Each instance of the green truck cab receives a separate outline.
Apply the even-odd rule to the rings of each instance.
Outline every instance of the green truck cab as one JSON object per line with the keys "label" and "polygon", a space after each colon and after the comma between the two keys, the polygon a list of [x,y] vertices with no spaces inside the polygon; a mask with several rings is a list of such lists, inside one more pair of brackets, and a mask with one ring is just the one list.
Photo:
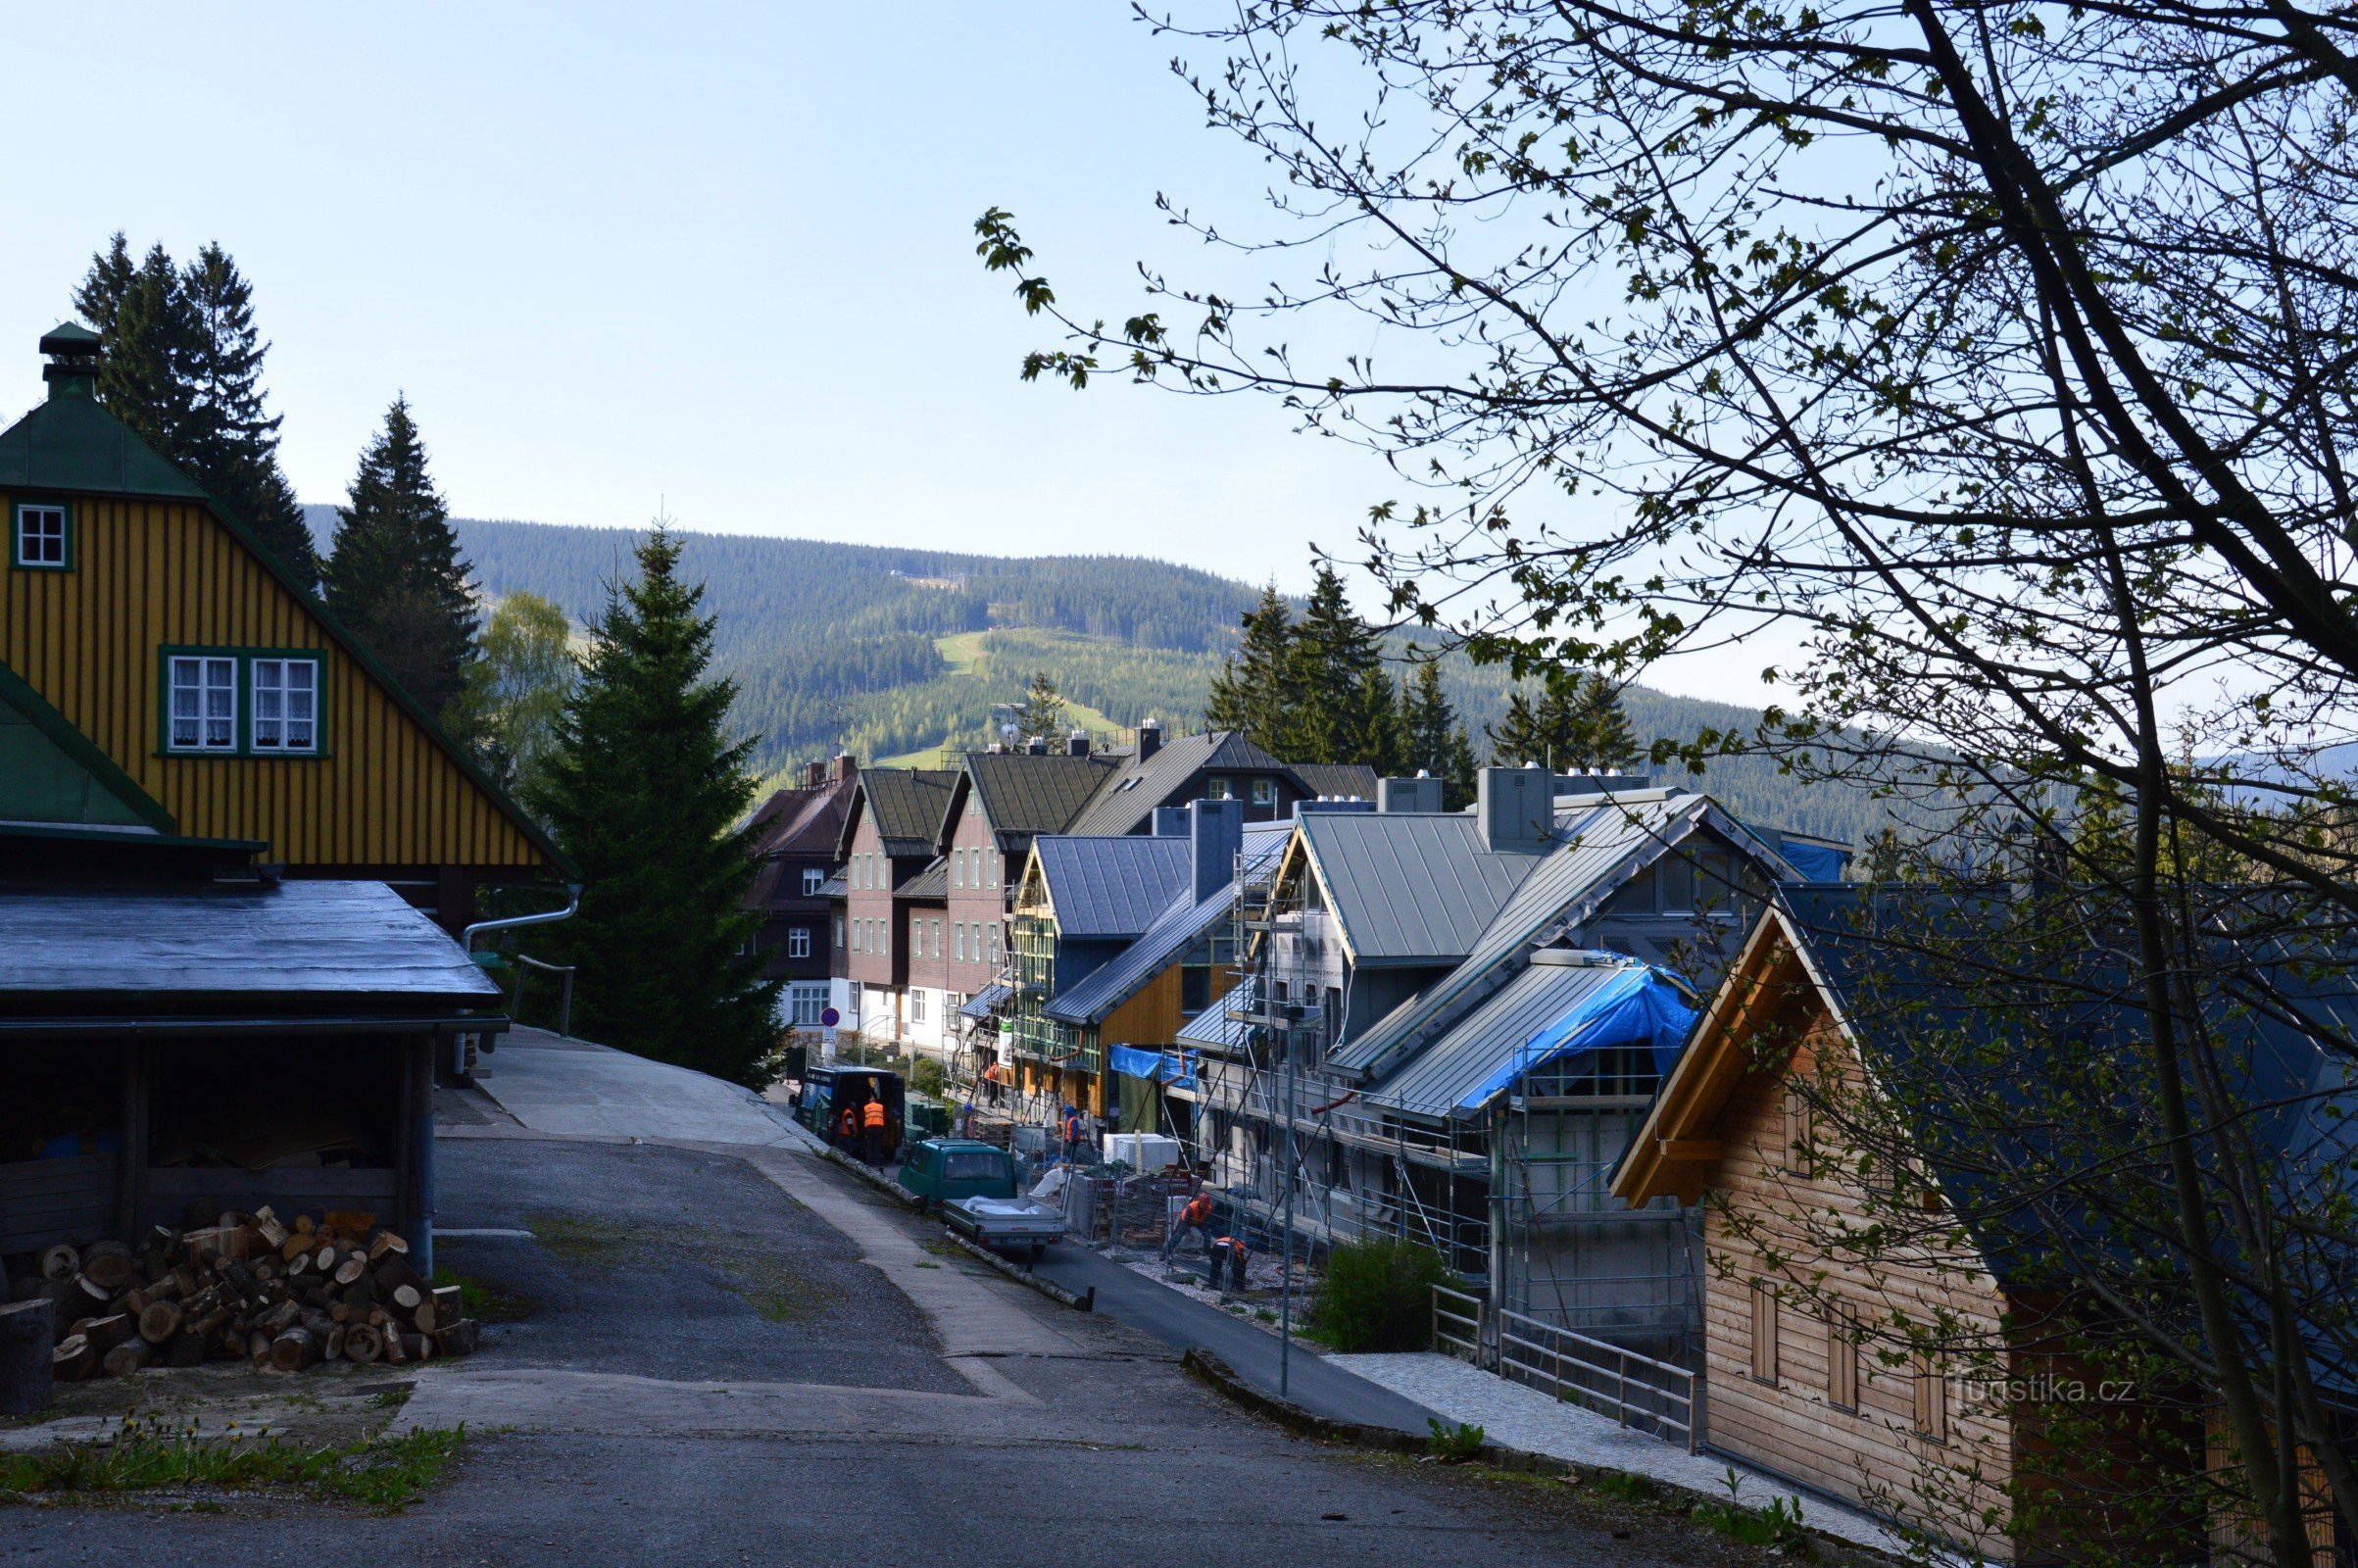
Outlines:
{"label": "green truck cab", "polygon": [[899,1183],[919,1200],[920,1207],[931,1208],[954,1200],[970,1197],[1011,1198],[1015,1196],[1015,1170],[1007,1152],[990,1144],[968,1139],[933,1138],[912,1145],[900,1168]]}

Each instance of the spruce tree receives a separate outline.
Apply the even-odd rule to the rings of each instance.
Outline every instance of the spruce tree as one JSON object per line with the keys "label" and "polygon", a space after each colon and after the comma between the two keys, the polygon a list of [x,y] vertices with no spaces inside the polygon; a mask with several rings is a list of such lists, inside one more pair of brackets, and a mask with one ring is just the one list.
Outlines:
{"label": "spruce tree", "polygon": [[1507,711],[1498,723],[1486,727],[1493,744],[1495,764],[1501,766],[1539,765],[1562,772],[1570,763],[1574,745],[1574,707],[1581,678],[1577,671],[1551,670],[1546,673],[1536,694],[1522,687],[1509,694]]}
{"label": "spruce tree", "polygon": [[251,286],[217,241],[183,270],[159,244],[135,264],[121,231],[93,262],[74,297],[76,311],[103,339],[98,391],[103,404],[150,445],[194,479],[249,529],[308,589],[318,585],[316,553],[298,502],[276,461],[279,419],[266,413],[261,369],[268,348],[254,322]]}
{"label": "spruce tree", "polygon": [[455,532],[427,472],[425,452],[404,398],[394,401],[382,430],[363,456],[345,507],[339,508],[332,558],[324,565],[327,604],[412,697],[436,715],[448,713],[464,691],[477,615]]}
{"label": "spruce tree", "polygon": [[1396,769],[1399,760],[1398,712],[1391,683],[1383,672],[1380,637],[1351,608],[1339,573],[1322,563],[1289,650],[1293,691],[1307,699],[1295,705],[1288,747],[1277,754],[1285,760],[1319,763],[1365,762],[1382,772]]}
{"label": "spruce tree", "polygon": [[1206,728],[1238,732],[1248,741],[1283,760],[1291,749],[1290,728],[1298,712],[1292,654],[1295,633],[1287,603],[1273,585],[1265,587],[1258,605],[1242,617],[1242,638],[1214,678],[1204,712]]}
{"label": "spruce tree", "polygon": [[1024,698],[1015,714],[1016,740],[1019,745],[1036,738],[1053,742],[1064,733],[1066,726],[1066,707],[1054,680],[1046,671],[1036,671]]}
{"label": "spruce tree", "polygon": [[1451,744],[1458,726],[1456,715],[1442,687],[1437,663],[1430,660],[1420,660],[1413,680],[1402,677],[1400,707],[1404,766],[1411,772],[1421,768],[1434,777],[1447,778],[1450,760]]}
{"label": "spruce tree", "polygon": [[309,588],[318,582],[313,540],[296,498],[276,460],[281,417],[267,414],[261,372],[268,347],[254,321],[251,286],[217,241],[206,245],[183,272],[181,282],[188,340],[182,372],[188,388],[187,422],[176,444],[175,457]]}
{"label": "spruce tree", "polygon": [[751,942],[761,916],[742,906],[758,868],[749,814],[758,783],[748,764],[756,740],[729,738],[727,724],[736,685],[711,675],[714,620],[699,613],[704,590],[678,578],[679,544],[660,523],[636,551],[638,579],[613,587],[558,727],[558,747],[528,800],[584,875],[581,905],[574,918],[548,929],[579,972],[576,1012],[583,1036],[761,1090],[775,1073],[777,981],[763,979]]}
{"label": "spruce tree", "polygon": [[1643,756],[1616,690],[1601,674],[1592,673],[1581,679],[1569,707],[1570,733],[1568,749],[1558,770],[1598,773],[1631,765]]}
{"label": "spruce tree", "polygon": [[1478,793],[1476,757],[1465,725],[1460,722],[1451,738],[1446,773],[1445,804],[1449,810],[1457,810],[1474,804]]}

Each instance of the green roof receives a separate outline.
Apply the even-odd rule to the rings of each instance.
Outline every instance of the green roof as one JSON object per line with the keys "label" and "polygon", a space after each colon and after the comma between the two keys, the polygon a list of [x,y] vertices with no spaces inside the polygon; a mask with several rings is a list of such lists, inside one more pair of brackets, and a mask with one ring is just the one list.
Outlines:
{"label": "green roof", "polygon": [[0,435],[0,489],[138,495],[211,503],[206,493],[89,395],[86,380],[54,380],[52,396]]}
{"label": "green roof", "polygon": [[0,663],[0,820],[112,827],[145,827],[168,835],[176,829],[172,816],[5,663]]}

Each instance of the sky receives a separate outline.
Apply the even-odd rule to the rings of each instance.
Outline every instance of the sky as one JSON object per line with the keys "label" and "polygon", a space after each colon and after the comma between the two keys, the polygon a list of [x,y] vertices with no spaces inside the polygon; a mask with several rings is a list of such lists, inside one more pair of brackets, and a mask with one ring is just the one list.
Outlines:
{"label": "sky", "polygon": [[456,514],[633,527],[663,512],[682,526],[1002,554],[1140,553],[1302,590],[1315,543],[1350,556],[1368,506],[1401,490],[1371,456],[1295,430],[1274,400],[1186,398],[1104,377],[1086,393],[1017,381],[1021,354],[1056,341],[975,259],[972,220],[994,204],[1011,211],[1067,306],[1116,319],[1139,305],[1141,261],[1186,275],[1214,264],[1154,209],[1156,193],[1250,220],[1264,168],[1203,118],[1167,66],[1176,46],[1131,19],[1122,0],[891,5],[6,6],[11,122],[50,155],[12,158],[10,244],[0,248],[0,417],[42,396],[34,339],[69,313],[71,288],[114,230],[183,258],[218,238],[254,283],[284,466],[306,502],[341,501],[359,454],[395,395],[407,395]]}

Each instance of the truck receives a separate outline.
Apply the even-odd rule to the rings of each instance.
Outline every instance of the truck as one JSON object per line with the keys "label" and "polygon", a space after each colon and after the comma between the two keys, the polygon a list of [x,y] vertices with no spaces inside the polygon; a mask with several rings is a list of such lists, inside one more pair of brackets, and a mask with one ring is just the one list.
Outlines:
{"label": "truck", "polygon": [[1026,1198],[967,1197],[945,1201],[940,1208],[948,1228],[983,1247],[1002,1251],[1027,1250],[1031,1260],[1038,1261],[1051,1244],[1063,1238],[1065,1225],[1061,1210]]}

